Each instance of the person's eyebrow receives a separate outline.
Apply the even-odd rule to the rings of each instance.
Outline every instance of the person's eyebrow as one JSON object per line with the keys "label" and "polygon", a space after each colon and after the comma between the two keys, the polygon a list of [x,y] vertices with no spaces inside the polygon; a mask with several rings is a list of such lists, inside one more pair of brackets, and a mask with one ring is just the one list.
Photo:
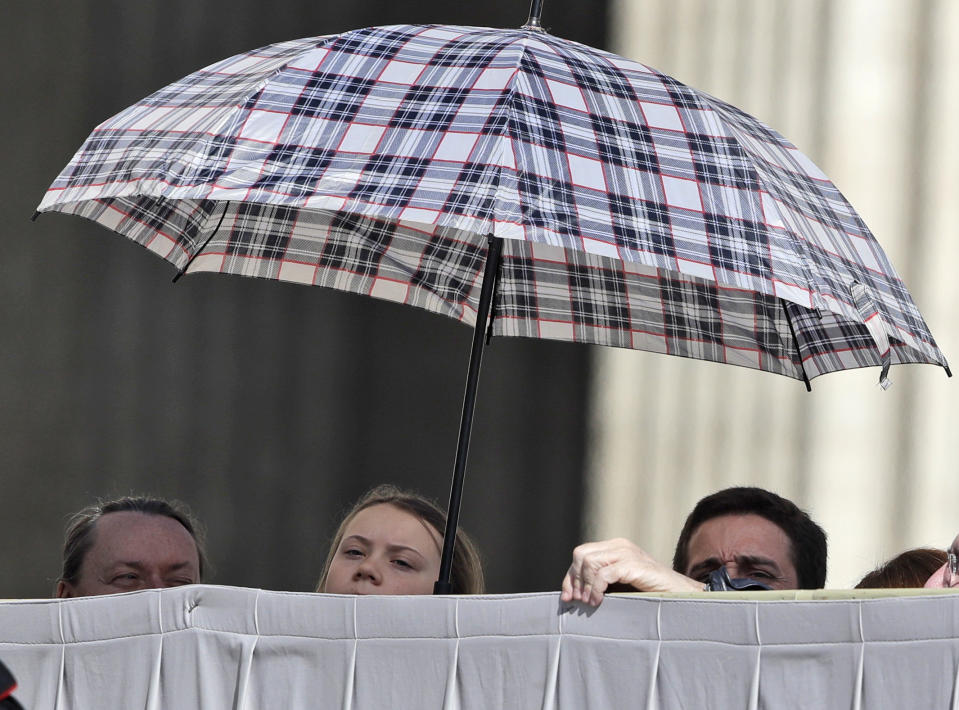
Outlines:
{"label": "person's eyebrow", "polygon": [[771,558],[757,555],[736,555],[735,559],[740,566],[767,567],[778,573],[780,572],[780,567],[777,561]]}
{"label": "person's eyebrow", "polygon": [[114,570],[123,567],[127,567],[135,569],[140,570],[144,569],[144,564],[139,561],[118,561],[109,566],[109,570]]}
{"label": "person's eyebrow", "polygon": [[394,545],[387,545],[387,549],[391,552],[409,552],[413,553],[418,556],[425,559],[423,555],[415,548],[410,546],[404,545],[392,544]]}
{"label": "person's eyebrow", "polygon": [[[420,551],[413,547],[405,545],[395,544],[387,544],[386,549],[390,552],[397,552],[406,551],[411,552],[420,557],[426,559]],[[368,546],[372,545],[371,541],[363,536],[356,534],[343,538],[343,543],[349,540],[354,540]]]}
{"label": "person's eyebrow", "polygon": [[[118,561],[109,567],[109,571],[115,571],[120,568],[131,568],[141,572],[146,566],[140,561]],[[165,567],[165,571],[178,571],[184,568],[192,566],[192,562],[188,560],[174,563]]]}
{"label": "person's eyebrow", "polygon": [[[734,558],[738,566],[767,567],[777,575],[781,575],[781,570],[779,565],[774,559],[757,555],[735,555]],[[724,563],[717,557],[710,557],[698,563],[689,569],[686,576],[694,577],[699,573],[709,570],[717,569]]]}
{"label": "person's eyebrow", "polygon": [[356,541],[363,544],[368,546],[371,544],[370,540],[358,534],[354,534],[343,538],[341,544],[350,541]]}
{"label": "person's eyebrow", "polygon": [[707,571],[707,570],[718,569],[722,564],[721,560],[716,557],[710,557],[698,563],[694,566],[689,568],[685,575],[691,577],[695,577],[697,573],[701,573]]}
{"label": "person's eyebrow", "polygon": [[191,561],[184,561],[168,565],[165,569],[165,571],[170,572],[174,572],[182,570],[189,567],[193,566]]}

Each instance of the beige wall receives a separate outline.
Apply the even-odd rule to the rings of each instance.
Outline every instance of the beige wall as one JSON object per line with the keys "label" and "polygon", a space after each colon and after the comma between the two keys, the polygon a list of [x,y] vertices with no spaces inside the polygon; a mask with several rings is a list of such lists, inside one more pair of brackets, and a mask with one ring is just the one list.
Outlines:
{"label": "beige wall", "polygon": [[[816,379],[809,395],[800,383],[765,373],[651,354],[600,349],[592,394],[593,430],[586,537],[633,537],[659,557],[668,558],[685,514],[706,493],[731,484],[753,484],[775,489],[807,508],[831,535],[829,587],[848,587],[875,564],[905,548],[922,545],[945,546],[959,528],[959,382],[932,366],[906,366],[892,369],[893,387],[885,393],[877,387],[878,368],[833,374]],[[613,11],[614,50],[745,109],[787,136],[829,174],[875,233],[914,296],[942,350],[959,366],[959,277],[952,268],[959,263],[956,211],[959,191],[959,48],[951,39],[959,34],[959,1],[934,0],[618,0]]]}

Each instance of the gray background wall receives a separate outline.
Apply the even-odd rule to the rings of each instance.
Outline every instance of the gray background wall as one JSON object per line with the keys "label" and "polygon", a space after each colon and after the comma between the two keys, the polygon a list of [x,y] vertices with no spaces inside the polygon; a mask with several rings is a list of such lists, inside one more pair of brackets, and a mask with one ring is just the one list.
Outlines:
{"label": "gray background wall", "polygon": [[[333,291],[228,277],[195,276],[171,285],[172,268],[133,244],[81,219],[52,214],[28,222],[45,189],[96,124],[148,93],[208,63],[267,43],[379,24],[435,22],[511,27],[523,24],[528,8],[524,2],[445,3],[206,0],[124,3],[105,0],[74,0],[68,3],[8,3],[0,27],[3,165],[0,175],[0,501],[3,513],[0,553],[0,597],[49,596],[57,575],[62,531],[69,514],[99,496],[146,492],[182,499],[206,523],[216,583],[298,590],[311,590],[340,512],[367,487],[385,480],[412,487],[446,502],[471,332],[468,328],[424,312]],[[485,550],[490,592],[556,589],[580,534],[590,348],[559,343],[503,339],[494,342],[485,360],[462,521]],[[557,35],[603,47],[606,3],[549,0],[543,20]]]}

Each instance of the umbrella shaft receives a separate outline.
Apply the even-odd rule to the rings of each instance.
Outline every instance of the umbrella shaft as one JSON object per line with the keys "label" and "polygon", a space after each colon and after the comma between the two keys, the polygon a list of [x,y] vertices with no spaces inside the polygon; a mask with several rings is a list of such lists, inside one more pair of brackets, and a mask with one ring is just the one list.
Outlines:
{"label": "umbrella shaft", "polygon": [[531,5],[529,17],[522,29],[542,29],[540,20],[541,19],[543,0],[531,0]]}
{"label": "umbrella shaft", "polygon": [[475,399],[485,342],[484,333],[491,309],[502,249],[502,241],[489,235],[486,263],[474,331],[457,448],[447,516],[439,577],[434,586],[434,594],[448,594],[452,592],[451,578],[453,554],[470,438]]}

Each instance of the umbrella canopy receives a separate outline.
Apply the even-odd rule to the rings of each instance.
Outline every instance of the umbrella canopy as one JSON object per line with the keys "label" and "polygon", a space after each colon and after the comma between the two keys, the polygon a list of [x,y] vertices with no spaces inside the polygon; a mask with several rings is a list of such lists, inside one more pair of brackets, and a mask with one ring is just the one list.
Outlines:
{"label": "umbrella canopy", "polygon": [[100,125],[50,188],[39,208],[83,215],[135,240],[187,272],[214,271],[328,286],[415,305],[473,324],[476,320],[488,234],[504,240],[492,333],[613,345],[742,365],[806,380],[835,370],[879,364],[923,362],[947,365],[916,306],[868,228],[825,175],[782,136],[736,108],[633,61],[530,29],[511,30],[442,26],[390,26],[275,44],[221,61],[157,92]]}
{"label": "umbrella canopy", "polygon": [[[890,363],[946,363],[910,296],[868,228],[826,176],[782,136],[739,110],[639,63],[548,35],[533,22],[519,30],[445,26],[389,26],[275,44],[221,61],[160,90],[98,126],[46,194],[38,210],[83,215],[138,242],[186,273],[212,271],[326,286],[416,305],[476,326],[456,470],[461,482],[487,315],[492,300],[490,332],[626,347],[745,366],[804,380],[842,369],[880,364],[883,385]],[[450,527],[455,528],[457,504],[451,504]]]}

